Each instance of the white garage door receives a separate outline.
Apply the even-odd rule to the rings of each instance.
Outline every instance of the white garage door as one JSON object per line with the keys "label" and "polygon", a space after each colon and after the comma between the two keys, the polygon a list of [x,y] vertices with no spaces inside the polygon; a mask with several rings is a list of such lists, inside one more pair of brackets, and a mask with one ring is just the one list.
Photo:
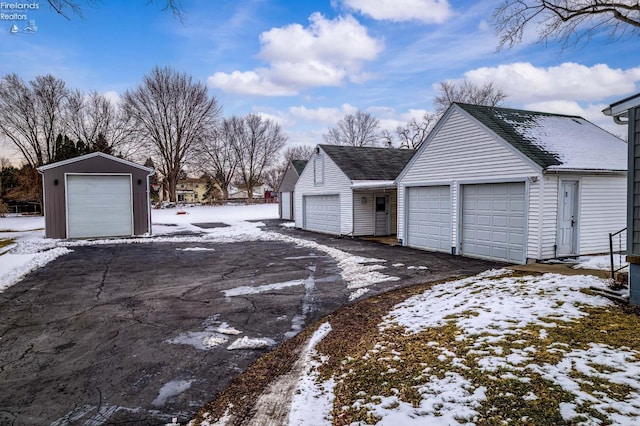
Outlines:
{"label": "white garage door", "polygon": [[317,196],[305,196],[303,200],[304,212],[303,224],[304,229],[320,232],[334,234],[340,234],[340,210],[339,195],[319,195]]}
{"label": "white garage door", "polygon": [[407,244],[412,247],[417,248],[450,252],[451,248],[451,219],[450,186],[431,186],[429,187],[413,187],[407,188]]}
{"label": "white garage door", "polygon": [[66,183],[67,205],[67,238],[75,238],[121,236],[129,236],[133,234],[133,224],[131,176],[127,175],[68,175]]}
{"label": "white garage door", "polygon": [[292,220],[291,216],[292,208],[291,204],[292,200],[291,192],[282,192],[281,195],[281,205],[282,219]]}
{"label": "white garage door", "polygon": [[525,254],[525,183],[515,183],[485,184],[463,185],[462,218],[462,243],[461,250],[462,254],[516,263],[523,263]]}

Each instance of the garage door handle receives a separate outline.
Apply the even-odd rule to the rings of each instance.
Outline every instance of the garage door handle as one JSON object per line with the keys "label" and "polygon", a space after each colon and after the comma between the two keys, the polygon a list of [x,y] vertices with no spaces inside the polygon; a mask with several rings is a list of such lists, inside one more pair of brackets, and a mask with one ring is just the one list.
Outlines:
{"label": "garage door handle", "polygon": [[573,228],[575,224],[575,220],[572,219],[571,221],[571,225]]}

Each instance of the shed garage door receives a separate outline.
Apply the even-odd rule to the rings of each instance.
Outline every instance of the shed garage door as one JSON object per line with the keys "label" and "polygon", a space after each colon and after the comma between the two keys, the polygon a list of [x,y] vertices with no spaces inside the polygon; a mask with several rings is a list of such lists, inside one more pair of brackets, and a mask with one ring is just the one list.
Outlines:
{"label": "shed garage door", "polygon": [[67,238],[76,238],[120,236],[131,236],[133,232],[133,215],[131,177],[127,175],[68,175],[66,180],[67,208]]}
{"label": "shed garage door", "polygon": [[451,219],[450,186],[431,186],[429,187],[413,187],[407,188],[407,244],[412,247],[417,248],[450,252],[451,246]]}
{"label": "shed garage door", "polygon": [[523,263],[525,251],[525,183],[514,183],[486,184],[463,185],[462,216],[462,242],[461,251],[463,255],[468,255],[515,263]]}
{"label": "shed garage door", "polygon": [[281,214],[283,219],[292,220],[292,202],[293,198],[291,192],[281,192]]}
{"label": "shed garage door", "polygon": [[304,229],[320,232],[334,234],[340,234],[340,210],[339,195],[320,195],[316,196],[305,196],[303,200],[304,213]]}

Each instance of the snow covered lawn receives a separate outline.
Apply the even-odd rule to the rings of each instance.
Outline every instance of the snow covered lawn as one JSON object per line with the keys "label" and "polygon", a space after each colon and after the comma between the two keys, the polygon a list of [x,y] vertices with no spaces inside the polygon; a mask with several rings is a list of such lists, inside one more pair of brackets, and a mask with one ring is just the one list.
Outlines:
{"label": "snow covered lawn", "polygon": [[[290,424],[331,425],[332,421],[341,424],[417,425],[496,424],[603,424],[634,425],[640,415],[640,316],[588,291],[590,286],[605,287],[607,282],[593,276],[523,275],[507,270],[498,270],[438,285],[395,306],[385,317],[370,337],[362,329],[350,345],[352,354],[333,362],[333,370],[321,363],[333,355],[319,350],[316,358],[310,362],[293,400]],[[331,332],[323,331],[323,337],[331,340]],[[316,395],[318,403],[309,402],[311,395]],[[312,424],[300,419],[312,419]]]}

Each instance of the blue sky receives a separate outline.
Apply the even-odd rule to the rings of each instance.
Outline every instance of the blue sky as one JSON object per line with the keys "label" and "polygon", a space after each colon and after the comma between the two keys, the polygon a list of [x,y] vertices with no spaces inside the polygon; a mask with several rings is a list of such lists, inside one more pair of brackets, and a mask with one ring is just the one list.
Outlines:
{"label": "blue sky", "polygon": [[[52,11],[46,1],[37,1],[39,9],[25,12],[37,24],[37,32],[10,34],[9,29],[14,22],[24,28],[29,20],[0,20],[0,74],[17,73],[26,81],[47,72],[65,80],[69,88],[105,92],[116,101],[125,90],[135,88],[155,65],[170,66],[206,83],[221,104],[224,116],[258,113],[278,121],[287,133],[290,145],[322,143],[322,134],[345,114],[361,109],[379,118],[383,127],[390,129],[433,109],[432,101],[440,81],[468,79],[476,83],[492,82],[507,93],[506,106],[579,115],[621,136],[625,131],[599,112],[608,104],[638,91],[640,65],[636,54],[637,38],[609,43],[597,38],[584,47],[562,51],[559,45],[536,45],[533,31],[525,36],[525,42],[514,49],[497,52],[498,40],[488,22],[498,1],[408,0],[183,0],[183,23],[162,9],[162,0],[150,4],[144,0],[105,0],[93,3],[81,0],[84,18],[73,16],[68,20]],[[19,159],[4,148],[0,155]]]}

